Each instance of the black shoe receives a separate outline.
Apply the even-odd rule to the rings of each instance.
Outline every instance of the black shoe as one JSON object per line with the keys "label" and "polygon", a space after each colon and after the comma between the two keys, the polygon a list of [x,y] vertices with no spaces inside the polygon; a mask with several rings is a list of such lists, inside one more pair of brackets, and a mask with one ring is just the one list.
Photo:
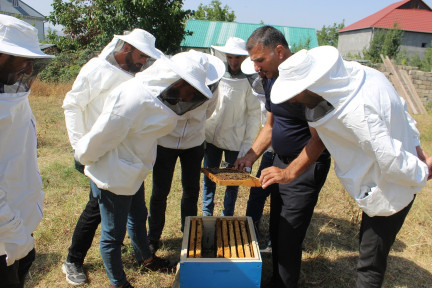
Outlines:
{"label": "black shoe", "polygon": [[165,273],[174,273],[176,265],[171,264],[171,262],[167,260],[154,256],[151,262],[145,264],[141,262],[141,267],[142,271],[157,271]]}
{"label": "black shoe", "polygon": [[149,244],[150,252],[153,254],[151,255],[155,255],[156,251],[160,248],[160,241],[158,240],[149,240]]}
{"label": "black shoe", "polygon": [[270,239],[267,244],[267,247],[263,248],[265,249],[260,249],[260,252],[263,253],[272,253],[272,245]]}
{"label": "black shoe", "polygon": [[[120,287],[124,288],[135,288],[128,282],[126,283]],[[117,288],[114,286],[110,286],[110,288]]]}
{"label": "black shoe", "polygon": [[62,266],[62,270],[65,275],[66,273],[66,278],[67,282],[75,286],[81,285],[87,282],[87,277],[84,272],[82,265],[77,263],[70,263],[66,261],[65,261]]}

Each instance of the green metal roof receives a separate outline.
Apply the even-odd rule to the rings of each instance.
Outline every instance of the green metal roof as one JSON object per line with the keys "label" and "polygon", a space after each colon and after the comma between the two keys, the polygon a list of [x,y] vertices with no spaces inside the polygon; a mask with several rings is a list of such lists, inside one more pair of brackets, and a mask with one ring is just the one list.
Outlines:
{"label": "green metal roof", "polygon": [[[185,37],[179,46],[194,48],[210,48],[211,45],[223,46],[229,37],[236,37],[244,39],[246,41],[253,31],[258,28],[266,24],[255,24],[231,22],[210,21],[200,20],[188,20],[186,24],[185,30],[193,33],[193,34]],[[312,28],[307,28],[271,25],[282,32],[290,46],[303,45],[310,39],[310,43],[309,48],[313,48],[318,46],[318,43],[316,35],[316,30]]]}

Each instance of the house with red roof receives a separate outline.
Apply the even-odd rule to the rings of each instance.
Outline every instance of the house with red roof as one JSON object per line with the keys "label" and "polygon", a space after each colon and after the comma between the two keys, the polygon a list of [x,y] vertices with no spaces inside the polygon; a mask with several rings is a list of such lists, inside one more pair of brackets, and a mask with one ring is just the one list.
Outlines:
{"label": "house with red roof", "polygon": [[405,50],[408,56],[412,57],[415,53],[422,59],[427,48],[431,47],[432,35],[432,11],[430,7],[421,0],[403,0],[390,5],[379,11],[338,31],[339,35],[338,45],[338,49],[343,56],[352,55],[363,55],[363,50],[368,48],[377,29],[392,29],[395,25],[404,32],[404,34],[400,50]]}

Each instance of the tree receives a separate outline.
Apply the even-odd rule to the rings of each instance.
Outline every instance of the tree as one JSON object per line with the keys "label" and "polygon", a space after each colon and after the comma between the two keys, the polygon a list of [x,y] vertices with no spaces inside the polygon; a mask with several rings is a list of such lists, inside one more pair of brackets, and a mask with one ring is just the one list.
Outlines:
{"label": "tree", "polygon": [[386,30],[382,29],[375,29],[369,48],[364,50],[363,54],[364,54],[365,59],[369,60],[373,63],[378,63],[382,62],[380,55],[381,54],[382,54],[383,49],[383,45],[385,38]]}
{"label": "tree", "polygon": [[308,37],[304,42],[302,41],[296,44],[292,44],[290,47],[291,52],[294,53],[295,53],[303,49],[310,49],[312,48],[310,44],[311,44],[312,39]]}
{"label": "tree", "polygon": [[[430,47],[428,47],[426,51],[423,59],[420,66],[423,71],[432,72],[432,48]],[[431,47],[432,45],[432,40],[431,42]]]}
{"label": "tree", "polygon": [[388,55],[390,58],[395,59],[399,51],[401,43],[402,43],[403,37],[404,32],[400,29],[399,30],[398,25],[399,24],[395,23],[393,28],[389,30],[386,32],[384,41],[383,46],[383,53],[384,55]]}
{"label": "tree", "polygon": [[126,30],[131,30],[135,28],[141,28],[153,34],[156,38],[156,46],[163,51],[169,54],[178,51],[179,45],[182,40],[187,33],[184,29],[184,23],[191,13],[190,10],[182,10],[183,0],[72,0],[68,1],[54,0],[52,4],[53,12],[47,17],[49,21],[56,25],[62,25],[67,36],[62,38],[56,35],[47,35],[57,40],[61,49],[72,50],[83,48],[89,48],[98,50],[108,43],[114,34],[122,34]]}
{"label": "tree", "polygon": [[333,26],[323,26],[321,30],[317,31],[317,35],[318,43],[320,46],[325,45],[329,45],[333,46],[337,48],[338,44],[338,31],[345,27],[344,23],[344,19],[341,24],[334,23]]}
{"label": "tree", "polygon": [[379,63],[383,61],[380,56],[381,54],[389,56],[392,59],[396,59],[402,42],[403,36],[403,31],[399,29],[397,23],[396,23],[392,29],[375,29],[371,43],[369,49],[365,49],[364,53],[365,59],[370,60],[374,63]]}
{"label": "tree", "polygon": [[214,0],[208,5],[203,5],[202,3],[199,5],[197,10],[192,12],[191,19],[199,20],[220,21],[229,22],[233,22],[236,17],[234,11],[229,11],[230,9],[228,5],[225,5],[222,9],[221,5],[223,4],[218,0]]}

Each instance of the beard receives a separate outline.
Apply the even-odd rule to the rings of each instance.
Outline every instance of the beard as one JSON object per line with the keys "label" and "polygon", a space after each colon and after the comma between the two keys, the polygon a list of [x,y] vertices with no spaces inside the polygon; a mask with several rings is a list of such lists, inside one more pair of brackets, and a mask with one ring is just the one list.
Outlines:
{"label": "beard", "polygon": [[125,62],[127,67],[128,67],[129,71],[133,73],[136,73],[141,71],[142,65],[141,63],[134,63],[132,59],[132,54],[130,53],[128,53],[125,58]]}

